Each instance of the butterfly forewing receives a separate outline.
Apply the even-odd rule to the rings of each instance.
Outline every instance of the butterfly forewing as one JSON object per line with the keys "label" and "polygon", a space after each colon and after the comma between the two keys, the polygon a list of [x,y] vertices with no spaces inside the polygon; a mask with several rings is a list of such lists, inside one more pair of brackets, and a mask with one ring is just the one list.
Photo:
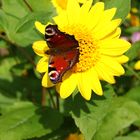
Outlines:
{"label": "butterfly forewing", "polygon": [[[75,39],[74,36],[70,35],[64,33],[59,30],[58,29],[56,25],[48,25],[46,28],[45,38],[49,47],[49,48],[53,48],[60,49],[62,51],[66,51],[71,49],[72,48],[78,47],[78,43]],[[52,33],[49,33],[50,32]]]}

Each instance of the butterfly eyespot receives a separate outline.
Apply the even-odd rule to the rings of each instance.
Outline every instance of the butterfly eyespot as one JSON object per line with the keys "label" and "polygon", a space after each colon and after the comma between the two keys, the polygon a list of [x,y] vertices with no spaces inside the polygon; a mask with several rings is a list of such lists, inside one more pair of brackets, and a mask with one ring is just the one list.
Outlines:
{"label": "butterfly eyespot", "polygon": [[46,28],[45,32],[46,30],[45,34],[49,36],[53,36],[55,33],[54,29],[52,28]]}
{"label": "butterfly eyespot", "polygon": [[57,79],[59,75],[59,73],[58,72],[54,70],[55,71],[51,71],[49,72],[50,80],[52,80],[52,81]]}

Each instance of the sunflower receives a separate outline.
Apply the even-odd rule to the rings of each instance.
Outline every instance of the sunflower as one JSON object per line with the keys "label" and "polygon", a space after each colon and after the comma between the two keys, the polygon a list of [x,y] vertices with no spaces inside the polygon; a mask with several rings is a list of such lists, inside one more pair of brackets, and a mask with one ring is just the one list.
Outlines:
{"label": "sunflower", "polygon": [[[66,98],[71,95],[77,87],[81,94],[86,100],[90,100],[92,91],[98,95],[103,95],[102,87],[100,81],[101,80],[107,81],[108,83],[112,84],[116,83],[115,82],[114,76],[119,76],[124,74],[125,72],[121,64],[122,64],[128,61],[128,57],[122,54],[130,48],[130,43],[125,40],[119,38],[122,30],[118,27],[121,23],[121,19],[113,19],[116,12],[116,8],[112,8],[110,9],[104,10],[104,2],[99,2],[92,6],[92,0],[87,0],[81,7],[76,0],[68,0],[66,9],[58,13],[58,15],[53,18],[54,24],[58,26],[59,30],[66,33],[66,34],[73,35],[78,42],[79,46],[79,60],[74,66],[71,70],[67,71],[67,73],[63,76],[63,80],[55,85],[58,92],[62,98]],[[48,87],[55,86],[51,82],[48,75],[48,62],[49,56],[45,52],[49,49],[45,41],[38,41],[33,44],[33,48],[36,54],[42,57],[37,65],[37,70],[41,73],[45,73],[42,80],[42,84],[44,87]],[[42,33],[45,34],[45,29],[48,24],[44,25],[37,21],[35,24],[36,28]]]}

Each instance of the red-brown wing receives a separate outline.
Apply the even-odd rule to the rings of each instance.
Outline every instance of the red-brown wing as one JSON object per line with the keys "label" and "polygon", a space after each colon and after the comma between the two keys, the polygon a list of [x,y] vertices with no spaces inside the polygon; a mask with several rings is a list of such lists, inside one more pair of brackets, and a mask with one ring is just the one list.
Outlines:
{"label": "red-brown wing", "polygon": [[49,64],[48,72],[49,74],[50,80],[55,84],[61,81],[62,81],[62,77],[65,73],[65,72],[73,67],[78,61],[78,59],[79,53],[77,49],[73,49],[71,50],[66,52],[62,54],[51,55],[50,57]]}
{"label": "red-brown wing", "polygon": [[74,48],[78,47],[78,43],[75,39],[74,36],[66,34],[66,33],[60,31],[57,27],[57,25],[48,25],[45,30],[45,38],[48,45],[50,49],[58,49],[62,51],[67,51],[73,48]]}

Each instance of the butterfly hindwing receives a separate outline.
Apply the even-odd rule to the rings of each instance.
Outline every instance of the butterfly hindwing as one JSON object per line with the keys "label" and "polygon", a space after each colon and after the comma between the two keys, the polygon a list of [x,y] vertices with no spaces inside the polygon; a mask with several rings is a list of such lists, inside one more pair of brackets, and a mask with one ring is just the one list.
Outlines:
{"label": "butterfly hindwing", "polygon": [[75,65],[78,60],[78,51],[77,49],[73,49],[73,50],[65,52],[66,53],[53,55],[50,56],[49,65],[49,71],[48,69],[50,79],[54,84],[58,82],[62,81],[62,77],[66,71],[70,69]]}

